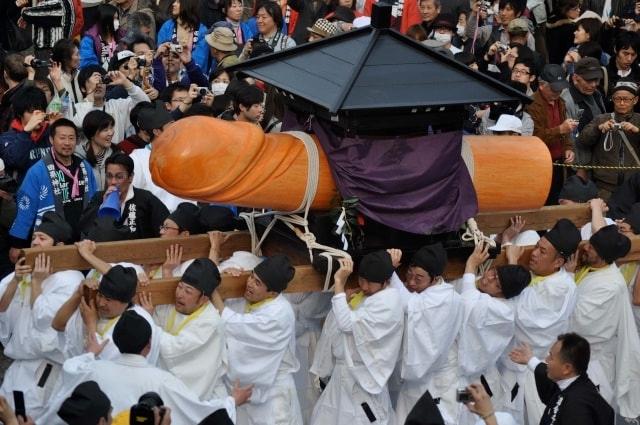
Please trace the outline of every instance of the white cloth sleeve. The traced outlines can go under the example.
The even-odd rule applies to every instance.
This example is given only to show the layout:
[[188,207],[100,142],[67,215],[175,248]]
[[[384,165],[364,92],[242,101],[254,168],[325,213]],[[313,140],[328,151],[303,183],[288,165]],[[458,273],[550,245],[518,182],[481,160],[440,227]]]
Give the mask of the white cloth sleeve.
[[354,319],[351,311],[349,307],[347,302],[345,293],[340,293],[332,296],[332,310],[333,310],[338,328],[343,332],[351,332],[353,329],[353,325]]

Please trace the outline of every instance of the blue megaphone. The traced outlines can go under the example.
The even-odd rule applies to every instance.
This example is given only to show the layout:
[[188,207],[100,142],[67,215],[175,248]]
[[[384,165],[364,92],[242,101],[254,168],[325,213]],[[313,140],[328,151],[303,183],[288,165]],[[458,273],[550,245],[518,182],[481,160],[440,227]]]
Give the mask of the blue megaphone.
[[121,216],[120,203],[120,192],[118,188],[116,190],[108,194],[108,195],[100,207],[97,214],[98,217],[110,217],[115,220],[119,220]]

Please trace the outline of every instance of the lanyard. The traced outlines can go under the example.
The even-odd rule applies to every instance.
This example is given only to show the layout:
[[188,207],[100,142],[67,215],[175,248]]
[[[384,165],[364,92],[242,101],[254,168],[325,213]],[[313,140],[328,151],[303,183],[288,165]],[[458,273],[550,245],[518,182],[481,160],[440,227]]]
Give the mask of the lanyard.
[[366,298],[363,292],[361,291],[357,293],[356,293],[348,303],[351,310],[354,310],[358,308]]
[[175,306],[171,311],[167,323],[165,327],[165,331],[175,336],[177,336],[187,324],[199,317],[204,311],[208,304],[209,303],[204,303],[202,306],[188,316],[178,326],[175,330],[175,322],[177,311],[176,313]]
[[600,270],[604,268],[605,267],[599,268],[588,267],[584,267],[579,270],[576,273],[575,277],[575,281],[576,285],[580,285],[586,276],[591,272]]
[[104,335],[113,327],[120,317],[121,316],[116,316],[108,321],[102,329],[101,331],[99,327],[98,326],[97,332],[100,336],[100,337],[104,339]]

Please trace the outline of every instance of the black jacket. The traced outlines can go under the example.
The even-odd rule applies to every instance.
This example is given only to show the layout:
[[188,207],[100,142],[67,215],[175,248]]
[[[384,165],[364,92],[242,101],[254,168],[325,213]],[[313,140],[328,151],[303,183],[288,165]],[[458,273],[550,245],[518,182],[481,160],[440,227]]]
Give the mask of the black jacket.
[[[151,238],[159,237],[159,229],[170,212],[163,203],[157,197],[147,190],[133,188],[134,196],[126,202],[122,216],[117,224],[129,227],[132,239]],[[82,213],[80,220],[80,228],[83,234],[87,234],[93,225],[100,207],[102,203],[104,191],[98,191],[94,196]]]
[[556,383],[547,377],[547,367],[546,363],[540,363],[535,370],[535,377],[538,394],[541,400],[546,406],[539,425],[614,425],[615,418],[613,409],[602,397],[593,383],[586,374],[580,376],[564,390],[560,391]]

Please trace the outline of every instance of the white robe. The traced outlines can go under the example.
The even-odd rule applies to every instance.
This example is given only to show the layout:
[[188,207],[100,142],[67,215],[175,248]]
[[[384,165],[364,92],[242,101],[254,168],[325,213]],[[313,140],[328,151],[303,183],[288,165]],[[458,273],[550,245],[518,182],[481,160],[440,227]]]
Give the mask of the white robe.
[[[613,400],[622,416],[632,418],[640,417],[640,342],[628,298],[628,294],[624,278],[614,263],[604,268],[590,272],[578,283],[577,290],[578,295],[575,309],[570,321],[570,329],[587,339],[591,346],[590,379],[602,388],[607,383],[613,391]],[[603,374],[596,373],[600,367]],[[601,388],[602,397],[607,398]]]
[[[7,310],[0,314],[0,341],[4,347],[4,355],[14,360],[6,372],[0,392],[13,406],[13,390],[24,392],[26,411],[31,416],[36,416],[41,413],[56,382],[63,356],[58,344],[57,333],[51,326],[52,321],[58,310],[77,288],[83,278],[79,271],[61,271],[52,274],[42,282],[42,292],[32,307],[30,302],[31,292],[31,284],[22,288],[19,286]],[[0,294],[4,294],[15,273],[11,273],[0,282]],[[39,383],[48,364],[51,368],[51,372],[45,382]]]
[[322,329],[322,322],[326,317],[331,307],[331,293],[323,292],[307,292],[305,293],[289,293],[284,295],[293,308],[296,318],[296,356],[300,364],[299,368],[294,377],[304,423],[308,423],[315,405],[320,395],[320,388],[315,383],[315,377],[309,370],[313,361],[315,351]]
[[[573,275],[562,269],[557,272],[545,277],[541,281],[531,284],[521,292],[515,305],[515,338],[512,346],[526,341],[532,348],[534,356],[541,358],[545,358],[558,335],[567,332],[569,318],[575,306],[576,290]],[[515,364],[504,355],[501,360],[502,386],[504,392],[508,397],[508,402],[505,408],[519,424],[523,424],[525,412],[530,424],[538,424],[545,408],[537,393],[534,375],[526,366]],[[517,383],[516,397],[511,401],[511,393]]]
[[295,355],[295,317],[292,307],[282,294],[249,313],[244,314],[246,303],[244,299],[230,301],[222,313],[222,319],[225,324],[225,334],[229,355],[228,381],[231,386],[237,380],[242,385],[254,384],[253,391],[250,401],[238,408],[238,425],[302,425],[302,419],[293,376],[300,366]]
[[[37,424],[61,425],[65,423],[57,415],[60,406],[78,384],[90,380],[97,382],[101,389],[110,399],[114,417],[134,405],[142,394],[151,391],[157,392],[165,403],[171,410],[172,425],[193,425],[215,411],[221,409],[226,409],[231,419],[235,420],[235,400],[231,397],[219,398],[208,401],[200,401],[197,395],[180,380],[168,372],[150,365],[142,355],[124,354],[114,360],[96,360],[93,353],[87,353],[64,362],[61,384],[49,403],[46,413],[36,420]],[[206,365],[200,365],[201,370],[206,369]]]
[[322,378],[331,376],[314,409],[311,420],[311,425],[364,425],[370,423],[361,404],[366,403],[376,419],[376,425],[395,425],[395,414],[391,406],[387,385],[400,354],[404,321],[401,299],[397,289],[386,288],[367,298],[354,311],[350,311],[344,294],[337,294],[332,299],[332,312],[328,315],[315,354],[311,372]]
[[167,329],[170,316],[175,309],[173,305],[162,305],[157,307],[154,316],[156,324],[155,330],[159,336],[159,366],[172,373],[181,380],[204,401],[214,397],[222,398],[228,394],[223,381],[223,377],[227,368],[227,353],[225,348],[224,325],[217,311],[211,303],[207,302],[206,306],[198,316],[186,323],[176,336],[172,334],[190,317],[176,312],[174,322],[174,330]]
[[[640,306],[633,304],[633,292],[635,288],[637,275],[640,268],[640,263],[636,261],[627,263],[620,266],[620,270],[626,278],[629,292],[629,298],[631,305],[632,310],[638,332],[640,337]],[[628,269],[625,274],[624,269]]]
[[401,363],[400,376],[402,380],[396,408],[396,424],[403,424],[411,410],[422,395],[428,390],[434,399],[440,399],[438,407],[447,425],[457,424],[461,405],[456,402],[456,390],[458,386],[457,359],[457,340],[463,318],[463,300],[450,283],[442,282],[429,287],[420,293],[410,293],[394,272],[390,285],[400,293],[406,316]]
[[[460,387],[464,387],[473,382],[479,382],[483,376],[492,391],[492,402],[495,409],[500,410],[504,406],[505,394],[501,391],[500,377],[496,366],[497,361],[507,348],[514,336],[515,328],[515,315],[513,307],[516,300],[512,299],[497,298],[481,292],[476,288],[476,275],[466,273],[455,288],[461,293],[464,306],[464,317],[460,332],[458,344],[458,359],[461,378]],[[460,424],[475,424],[477,417],[466,410],[462,408]]]

